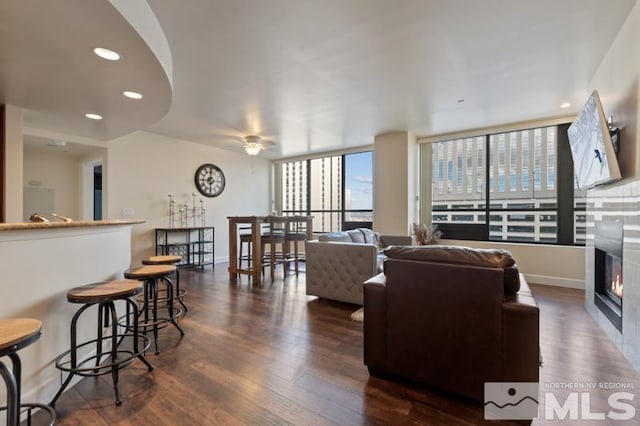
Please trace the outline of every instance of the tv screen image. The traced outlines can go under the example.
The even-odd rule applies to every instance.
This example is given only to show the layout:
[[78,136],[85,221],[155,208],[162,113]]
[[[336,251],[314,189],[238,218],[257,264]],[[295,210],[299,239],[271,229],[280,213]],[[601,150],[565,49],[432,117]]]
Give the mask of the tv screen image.
[[598,185],[615,181],[622,178],[605,116],[598,93],[594,90],[575,120],[568,129],[568,134],[578,188],[582,189],[591,188]]

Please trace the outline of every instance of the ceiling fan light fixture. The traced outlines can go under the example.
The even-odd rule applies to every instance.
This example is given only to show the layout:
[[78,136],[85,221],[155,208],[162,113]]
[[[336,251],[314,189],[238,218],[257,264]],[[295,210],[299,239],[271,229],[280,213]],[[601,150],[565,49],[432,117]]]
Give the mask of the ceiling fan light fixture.
[[247,142],[247,143],[244,148],[247,154],[253,156],[257,155],[260,151],[261,150],[261,146],[257,143],[251,142]]
[[245,137],[246,144],[245,144],[244,148],[247,154],[253,156],[257,155],[261,151],[262,147],[260,137],[254,135],[250,135]]

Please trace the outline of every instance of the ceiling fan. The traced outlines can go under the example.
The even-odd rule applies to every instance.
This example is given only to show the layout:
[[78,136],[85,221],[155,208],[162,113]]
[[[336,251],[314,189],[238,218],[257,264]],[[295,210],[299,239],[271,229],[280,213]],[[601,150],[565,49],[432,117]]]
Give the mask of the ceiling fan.
[[255,156],[259,154],[261,150],[269,149],[275,145],[274,141],[265,140],[258,136],[254,135],[249,135],[244,138],[244,149],[247,154],[251,156]]

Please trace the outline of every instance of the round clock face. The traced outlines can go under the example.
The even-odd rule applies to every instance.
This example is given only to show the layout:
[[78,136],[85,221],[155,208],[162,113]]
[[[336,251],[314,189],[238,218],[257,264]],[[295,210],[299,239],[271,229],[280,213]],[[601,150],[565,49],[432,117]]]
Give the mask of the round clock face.
[[199,192],[203,195],[209,197],[215,197],[221,194],[225,187],[225,177],[221,169],[212,164],[202,164],[197,170],[194,177],[195,184]]

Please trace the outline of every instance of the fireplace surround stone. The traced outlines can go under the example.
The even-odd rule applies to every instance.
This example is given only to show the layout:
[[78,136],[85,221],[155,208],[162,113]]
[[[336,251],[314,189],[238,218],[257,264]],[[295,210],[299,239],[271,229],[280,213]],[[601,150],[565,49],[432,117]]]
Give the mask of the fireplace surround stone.
[[[585,258],[585,307],[590,315],[627,358],[636,370],[640,371],[640,213],[640,181],[595,188],[587,192],[587,220]],[[621,331],[617,329],[612,322],[595,304],[596,277],[596,226],[600,227],[604,224],[618,223],[621,227],[622,237],[622,275],[624,282],[624,291],[622,305]]]

